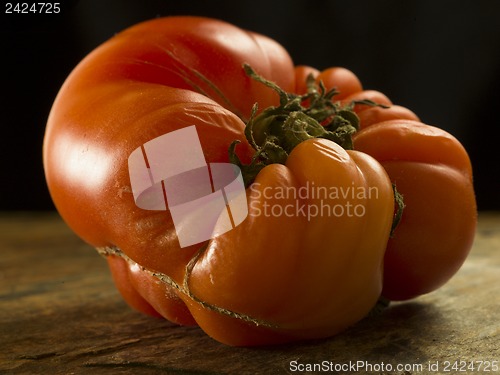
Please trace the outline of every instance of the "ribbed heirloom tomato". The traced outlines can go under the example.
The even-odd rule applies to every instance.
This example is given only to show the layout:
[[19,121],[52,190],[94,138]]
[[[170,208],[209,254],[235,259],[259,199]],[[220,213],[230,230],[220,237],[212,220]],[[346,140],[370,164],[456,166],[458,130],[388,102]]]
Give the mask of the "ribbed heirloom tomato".
[[[355,75],[343,68],[331,68],[321,72],[308,66],[295,67],[286,51],[273,40],[217,20],[195,17],[169,17],[141,23],[118,34],[87,56],[69,76],[57,96],[49,118],[44,143],[44,164],[50,193],[61,216],[77,234],[107,258],[115,283],[126,301],[137,310],[181,324],[197,324],[216,340],[232,345],[258,345],[332,336],[368,315],[383,291],[387,298],[403,299],[431,291],[442,284],[460,267],[471,244],[475,222],[475,204],[467,155],[459,143],[445,132],[419,123],[414,112],[394,105],[382,93],[364,90]],[[182,248],[170,210],[145,210],[136,205],[128,165],[129,155],[152,139],[195,125],[206,163],[233,163],[240,167],[246,186],[247,217],[231,230],[217,236],[220,220],[215,224],[212,239]],[[401,202],[395,206],[392,182],[403,195],[406,207],[390,241],[391,226],[401,212]]]

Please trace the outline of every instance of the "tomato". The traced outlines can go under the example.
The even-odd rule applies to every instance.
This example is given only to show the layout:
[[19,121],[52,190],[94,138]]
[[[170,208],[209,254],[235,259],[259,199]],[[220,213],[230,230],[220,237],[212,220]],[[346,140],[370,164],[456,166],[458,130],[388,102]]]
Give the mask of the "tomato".
[[[355,74],[338,66],[321,71],[307,66],[296,67],[283,47],[269,38],[217,20],[198,17],[170,17],[144,22],[121,32],[89,54],[72,72],[57,95],[48,120],[43,153],[47,184],[58,211],[72,229],[106,258],[118,290],[133,309],[183,325],[198,325],[213,338],[230,345],[260,345],[331,336],[367,316],[381,294],[392,299],[402,299],[430,291],[445,282],[461,266],[471,242],[475,208],[467,155],[458,142],[446,133],[419,123],[414,112],[394,105],[383,93],[364,89]],[[152,183],[158,162],[152,161],[146,147],[152,140],[190,128],[196,129],[200,150],[187,143],[163,146],[164,153],[179,149],[190,164],[200,151],[207,166],[231,162],[240,168],[246,187],[237,197],[216,186],[220,182],[211,176],[211,189],[225,194],[227,217],[220,213],[204,240],[182,244],[165,179],[158,181],[163,207],[145,208],[138,205],[129,162],[132,155],[139,155],[146,171],[141,184]],[[388,239],[394,216],[393,182],[404,195],[406,208],[392,239]],[[233,202],[245,200],[246,217],[237,223]],[[233,230],[223,230],[225,220],[231,223]],[[201,182],[187,189],[202,189]],[[175,159],[171,153],[166,163]]]

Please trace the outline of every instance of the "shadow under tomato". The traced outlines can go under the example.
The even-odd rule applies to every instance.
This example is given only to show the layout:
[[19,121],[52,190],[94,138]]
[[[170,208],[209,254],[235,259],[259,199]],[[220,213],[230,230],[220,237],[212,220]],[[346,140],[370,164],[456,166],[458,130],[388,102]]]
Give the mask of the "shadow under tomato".
[[273,347],[264,347],[247,349],[258,352],[262,360],[270,354],[276,359],[280,358],[282,365],[286,368],[290,361],[298,359],[303,363],[347,363],[358,361],[366,361],[372,363],[394,363],[398,361],[402,363],[423,363],[433,358],[427,353],[432,353],[432,343],[443,342],[443,331],[438,328],[442,325],[444,317],[434,305],[415,301],[402,303],[394,303],[377,315],[368,317],[341,333],[331,338],[316,340]]

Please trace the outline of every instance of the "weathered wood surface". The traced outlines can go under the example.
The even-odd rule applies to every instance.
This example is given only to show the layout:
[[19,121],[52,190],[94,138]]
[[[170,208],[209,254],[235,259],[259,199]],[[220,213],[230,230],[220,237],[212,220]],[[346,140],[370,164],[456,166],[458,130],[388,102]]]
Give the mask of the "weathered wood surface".
[[[0,374],[276,374],[297,373],[293,364],[311,364],[346,365],[358,361],[374,366],[372,373],[398,374],[433,373],[428,366],[439,362],[440,373],[455,373],[443,371],[447,361],[500,361],[500,214],[481,214],[477,237],[472,253],[459,273],[441,290],[407,303],[394,304],[380,316],[368,318],[340,335],[327,340],[269,348],[231,348],[218,343],[206,336],[200,329],[175,326],[165,321],[144,316],[127,307],[115,289],[104,261],[96,252],[77,238],[55,214],[4,214],[0,218]],[[407,365],[407,369],[396,369],[397,364]],[[367,373],[361,367],[359,373]]]

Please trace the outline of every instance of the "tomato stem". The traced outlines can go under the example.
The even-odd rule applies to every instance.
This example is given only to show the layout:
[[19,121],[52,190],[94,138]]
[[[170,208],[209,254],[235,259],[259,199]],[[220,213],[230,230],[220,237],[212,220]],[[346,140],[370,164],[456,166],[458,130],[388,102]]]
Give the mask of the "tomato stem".
[[[297,145],[306,140],[314,138],[323,138],[331,140],[348,150],[353,149],[352,135],[359,129],[359,119],[354,110],[355,104],[362,104],[371,106],[388,107],[369,100],[357,100],[344,104],[334,100],[335,95],[340,94],[335,88],[327,91],[322,81],[317,82],[311,74],[306,79],[307,92],[302,95],[286,92],[275,83],[266,79],[258,74],[247,64],[243,64],[244,71],[251,78],[274,90],[279,95],[280,101],[279,106],[266,108],[258,115],[258,103],[252,109],[251,115],[245,127],[245,136],[250,145],[254,148],[255,152],[249,164],[243,164],[236,153],[236,147],[239,141],[233,141],[228,150],[230,161],[241,169],[246,188],[253,182],[260,171],[267,165],[275,163],[285,164],[289,154]],[[398,192],[395,185],[393,187],[396,209],[390,234],[392,238],[397,226],[401,220],[404,208],[403,196]]]
[[248,142],[256,151],[250,164],[244,165],[237,156],[235,149],[238,142],[233,142],[229,149],[230,160],[241,168],[246,187],[251,184],[260,170],[269,164],[277,163],[285,164],[289,154],[299,143],[312,138],[323,138],[328,139],[340,145],[345,149],[353,149],[352,136],[359,128],[359,118],[353,110],[356,101],[345,105],[331,100],[339,92],[334,89],[327,91],[322,82],[316,83],[314,78],[311,74],[306,81],[308,89],[306,94],[300,95],[286,92],[274,83],[257,74],[248,64],[244,64],[243,68],[248,76],[274,90],[280,97],[280,106],[267,108],[257,115],[258,105],[254,105],[251,116],[245,127],[245,135]]

